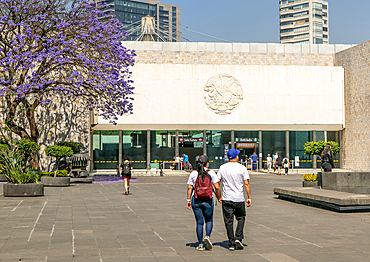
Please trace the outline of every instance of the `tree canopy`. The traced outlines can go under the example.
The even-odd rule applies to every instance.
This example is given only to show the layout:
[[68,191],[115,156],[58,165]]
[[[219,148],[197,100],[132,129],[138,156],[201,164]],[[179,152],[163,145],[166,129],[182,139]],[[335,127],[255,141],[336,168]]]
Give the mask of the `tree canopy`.
[[105,7],[89,1],[78,0],[0,0],[0,94],[6,106],[5,123],[9,130],[23,138],[27,138],[36,143],[40,134],[35,111],[40,105],[52,103],[55,95],[80,99],[88,110],[95,110],[105,118],[114,123],[118,116],[128,113],[132,113],[132,99],[133,89],[130,68],[134,63],[134,51],[126,49],[122,44],[121,40],[127,36],[120,22],[108,13],[103,12]]

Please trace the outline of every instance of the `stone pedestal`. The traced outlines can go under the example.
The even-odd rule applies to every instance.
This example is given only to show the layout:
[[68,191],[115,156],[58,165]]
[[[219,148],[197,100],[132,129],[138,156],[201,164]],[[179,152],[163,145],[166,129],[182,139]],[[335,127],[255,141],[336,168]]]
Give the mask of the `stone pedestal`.
[[338,191],[359,194],[370,194],[370,172],[318,172],[318,178],[319,186],[323,189],[333,190]]

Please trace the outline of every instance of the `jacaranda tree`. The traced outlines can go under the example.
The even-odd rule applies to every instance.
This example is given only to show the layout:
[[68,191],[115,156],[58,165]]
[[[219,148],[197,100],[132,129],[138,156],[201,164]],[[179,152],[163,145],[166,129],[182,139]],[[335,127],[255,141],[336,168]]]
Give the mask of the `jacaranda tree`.
[[8,129],[22,138],[37,142],[40,135],[40,128],[36,114],[38,107],[47,104],[53,103],[53,97],[62,96],[80,100],[88,110],[94,110],[113,123],[121,115],[132,112],[131,94],[133,90],[129,67],[134,65],[134,52],[125,48],[120,41],[127,36],[118,20],[108,13],[103,13],[105,6],[99,6],[94,1],[76,0],[0,0],[0,95],[3,99],[5,110],[4,122]]

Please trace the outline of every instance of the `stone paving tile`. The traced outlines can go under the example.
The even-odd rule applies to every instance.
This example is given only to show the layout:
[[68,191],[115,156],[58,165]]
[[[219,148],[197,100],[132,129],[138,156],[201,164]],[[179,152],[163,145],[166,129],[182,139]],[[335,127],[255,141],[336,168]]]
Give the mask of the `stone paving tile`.
[[186,209],[184,199],[187,177],[145,177],[132,184],[132,194],[124,197],[122,185],[112,184],[82,184],[64,188],[45,188],[45,196],[38,198],[0,198],[0,261],[42,261],[83,261],[191,261],[275,261],[370,261],[368,247],[370,235],[370,215],[366,213],[342,214],[276,199],[272,192],[274,187],[291,186],[300,186],[302,177],[293,175],[286,177],[264,174],[253,174],[251,179],[253,204],[247,211],[244,243],[248,244],[243,251],[228,252],[227,247],[227,239],[220,205],[215,206],[214,219],[214,229],[211,236],[214,246],[212,251],[199,252],[194,248],[197,244],[195,229],[195,222],[193,212]]

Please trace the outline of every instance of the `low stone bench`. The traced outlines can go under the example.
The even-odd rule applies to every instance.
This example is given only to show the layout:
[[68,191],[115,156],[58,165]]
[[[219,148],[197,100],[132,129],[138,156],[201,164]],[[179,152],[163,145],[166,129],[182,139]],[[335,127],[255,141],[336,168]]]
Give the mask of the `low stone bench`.
[[323,206],[340,212],[357,211],[370,211],[370,195],[362,194],[349,193],[330,190],[321,189],[309,187],[284,187],[280,188],[274,188],[274,194],[278,195],[282,199],[292,200],[299,203],[311,203]]

